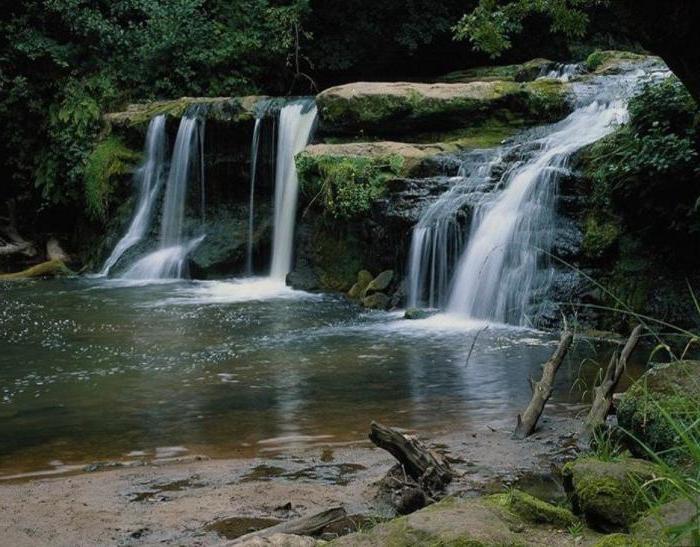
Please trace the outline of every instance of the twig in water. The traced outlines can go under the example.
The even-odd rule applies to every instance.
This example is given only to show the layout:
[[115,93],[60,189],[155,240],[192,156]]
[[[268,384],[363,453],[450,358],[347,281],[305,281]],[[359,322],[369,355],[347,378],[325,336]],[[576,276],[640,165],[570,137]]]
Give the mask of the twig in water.
[[474,337],[465,361],[465,368],[468,364],[471,356],[474,349],[476,343],[481,333],[488,329],[488,326],[485,326],[485,327],[478,331]]

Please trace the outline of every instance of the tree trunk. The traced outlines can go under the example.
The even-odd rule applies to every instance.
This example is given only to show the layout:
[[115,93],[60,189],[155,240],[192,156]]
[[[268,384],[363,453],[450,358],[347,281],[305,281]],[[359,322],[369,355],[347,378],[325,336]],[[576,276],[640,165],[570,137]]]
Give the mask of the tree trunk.
[[413,436],[405,435],[395,429],[372,422],[369,438],[375,445],[387,451],[397,459],[408,475],[426,490],[429,496],[443,488],[452,480],[454,474],[449,464],[442,456],[430,449]]
[[604,423],[612,405],[613,395],[619,381],[626,368],[627,362],[638,342],[643,327],[639,324],[632,332],[620,355],[614,354],[607,368],[605,376],[600,385],[594,389],[594,401],[585,423],[586,429],[589,433],[598,426]]
[[277,525],[244,535],[227,544],[233,546],[241,543],[254,537],[262,537],[277,534],[304,535],[312,535],[320,532],[327,526],[343,519],[348,515],[343,507],[335,507],[311,516],[310,516],[281,523]]
[[549,360],[544,366],[542,376],[540,381],[533,385],[531,382],[532,392],[532,398],[526,410],[522,415],[518,415],[516,428],[512,436],[517,439],[523,439],[530,435],[534,432],[540,417],[547,402],[551,395],[553,387],[555,376],[567,353],[573,341],[573,335],[569,330],[562,332],[558,348]]

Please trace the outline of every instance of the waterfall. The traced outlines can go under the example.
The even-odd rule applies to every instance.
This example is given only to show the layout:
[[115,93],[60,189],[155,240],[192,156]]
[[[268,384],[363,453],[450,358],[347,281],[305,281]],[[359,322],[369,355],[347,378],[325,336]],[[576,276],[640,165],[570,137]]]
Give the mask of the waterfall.
[[273,230],[272,261],[270,277],[276,280],[284,282],[291,268],[293,240],[297,206],[298,182],[295,160],[295,156],[304,149],[310,140],[317,113],[317,109],[312,98],[293,102],[284,106],[281,110],[279,116],[275,178],[274,215]]
[[466,234],[464,227],[464,209],[466,205],[475,205],[482,195],[490,189],[493,168],[501,162],[502,152],[499,148],[495,150],[478,150],[468,153],[460,159],[460,164],[457,176],[449,178],[450,188],[425,210],[413,231],[408,264],[408,305],[415,308],[424,304],[431,308],[444,307],[448,296],[449,285],[456,261],[460,256]]
[[580,75],[584,74],[585,70],[581,64],[568,64],[556,63],[554,67],[545,74],[544,74],[539,78],[556,79],[564,82],[568,82]]
[[166,156],[166,148],[165,115],[160,115],[152,119],[148,128],[144,153],[144,162],[136,172],[134,177],[138,188],[138,196],[134,216],[125,234],[119,241],[105,262],[98,276],[102,277],[107,276],[112,268],[119,260],[125,252],[142,240],[149,228],[153,209],[161,186],[165,168]]
[[260,142],[260,132],[262,120],[262,116],[258,115],[255,120],[254,128],[251,146],[250,173],[250,192],[249,207],[248,236],[246,262],[246,272],[249,276],[253,274],[253,257],[254,235],[254,216],[255,194],[255,187],[257,168],[258,151]]
[[[203,122],[199,114],[199,110],[196,108],[186,113],[181,120],[174,147],[170,169],[167,180],[162,211],[159,248],[138,260],[122,277],[129,279],[167,279],[180,278],[183,273],[186,258],[202,240],[203,236],[195,238],[189,237],[186,241],[184,231],[185,208],[188,184],[193,175],[201,177],[202,189],[204,184],[203,175],[203,133],[201,129]],[[202,190],[202,202],[205,195]]]
[[616,92],[607,85],[601,84],[587,104],[582,104],[563,121],[548,128],[544,135],[526,144],[535,147],[535,152],[530,159],[506,173],[498,188],[504,188],[491,199],[485,200],[474,210],[469,242],[458,263],[447,308],[449,312],[492,321],[528,325],[528,307],[535,291],[546,289],[550,272],[546,266],[548,251],[552,248],[555,218],[555,209],[558,179],[567,170],[570,159],[579,150],[612,132],[618,124],[624,122],[627,114],[626,101],[620,98],[620,87]]

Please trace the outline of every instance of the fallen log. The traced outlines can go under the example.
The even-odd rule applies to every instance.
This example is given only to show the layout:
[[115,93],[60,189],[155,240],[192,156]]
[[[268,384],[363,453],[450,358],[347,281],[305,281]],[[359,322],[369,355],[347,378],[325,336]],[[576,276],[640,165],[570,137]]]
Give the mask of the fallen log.
[[544,366],[542,376],[539,382],[533,384],[530,378],[530,383],[532,391],[532,397],[528,406],[522,415],[518,414],[516,428],[512,436],[517,439],[524,439],[530,435],[535,431],[537,424],[547,402],[551,396],[554,383],[555,376],[567,353],[573,341],[573,334],[567,330],[562,333],[558,347],[556,351]]
[[631,355],[638,343],[643,326],[639,325],[634,328],[621,353],[618,355],[614,353],[609,363],[604,377],[600,384],[594,388],[594,401],[585,422],[585,428],[588,433],[604,423],[612,405],[614,392],[621,377],[626,369],[627,363]]
[[454,478],[454,473],[448,462],[439,454],[429,448],[413,436],[403,434],[398,430],[372,421],[369,439],[377,446],[385,450],[394,456],[405,471],[431,497],[445,487]]
[[326,527],[339,521],[347,517],[347,513],[343,507],[334,507],[313,515],[292,520],[273,526],[247,534],[236,539],[225,545],[237,545],[255,537],[261,537],[270,536],[276,534],[282,534],[302,536],[307,536],[316,534],[320,532]]

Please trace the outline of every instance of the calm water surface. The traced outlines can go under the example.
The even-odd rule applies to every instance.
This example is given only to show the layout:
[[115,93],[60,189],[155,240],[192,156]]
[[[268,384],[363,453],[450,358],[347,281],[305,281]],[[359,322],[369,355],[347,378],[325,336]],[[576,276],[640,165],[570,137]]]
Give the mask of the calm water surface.
[[[186,282],[131,287],[115,281],[79,280],[36,281],[0,285],[0,475],[137,455],[152,457],[183,451],[220,456],[252,455],[300,443],[331,443],[364,439],[372,419],[429,433],[512,419],[529,398],[528,374],[535,376],[557,343],[549,334],[482,324],[441,316],[419,321],[402,320],[401,314],[364,311],[339,297],[295,292],[263,280],[240,282]],[[551,411],[574,412],[581,395],[570,388],[581,371],[589,380],[597,368],[582,361],[596,352],[590,344],[579,344],[559,374]],[[468,363],[466,357],[477,333],[478,338]]]

